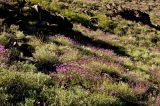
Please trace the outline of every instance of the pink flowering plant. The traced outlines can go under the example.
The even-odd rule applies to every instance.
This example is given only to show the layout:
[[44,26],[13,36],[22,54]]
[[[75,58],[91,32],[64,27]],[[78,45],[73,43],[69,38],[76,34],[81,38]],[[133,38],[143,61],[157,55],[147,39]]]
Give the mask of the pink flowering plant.
[[7,61],[8,57],[8,53],[9,55],[8,50],[9,49],[4,49],[6,48],[2,45],[0,45],[0,61],[2,62]]
[[69,86],[76,85],[80,85],[85,88],[90,88],[96,84],[99,84],[101,82],[101,78],[100,75],[94,74],[96,73],[91,73],[84,68],[74,64],[66,64],[68,63],[57,66],[57,70],[56,68],[57,72],[56,73],[52,73],[51,75],[58,83],[59,84],[62,86],[68,87]]

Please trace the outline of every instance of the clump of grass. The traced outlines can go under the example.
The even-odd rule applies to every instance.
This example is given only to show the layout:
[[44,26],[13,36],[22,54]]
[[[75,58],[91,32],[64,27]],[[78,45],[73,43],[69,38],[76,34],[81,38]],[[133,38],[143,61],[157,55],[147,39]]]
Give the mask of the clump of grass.
[[56,104],[63,105],[91,105],[95,106],[100,105],[107,105],[116,104],[114,105],[122,103],[119,99],[113,96],[106,95],[103,93],[96,93],[92,94],[92,93],[86,90],[79,86],[73,86],[75,87],[71,87],[67,89],[63,88],[64,87],[58,88],[44,89],[43,93],[42,91],[42,96],[43,94],[46,99],[47,97],[47,103],[50,105],[58,105]]
[[5,32],[3,32],[0,36],[0,43],[1,45],[5,45],[8,44],[8,37],[7,37]]
[[103,91],[106,92],[111,95],[120,96],[120,97],[129,101],[131,101],[135,102],[136,100],[136,98],[132,91],[132,90],[127,83],[120,82],[118,83],[114,83],[108,80],[109,81],[105,80],[102,85],[103,89],[104,87]]
[[28,43],[29,44],[36,48],[36,47],[40,47],[39,46],[44,44],[43,40],[39,37],[31,36],[31,38]]
[[72,10],[66,9],[68,10],[64,10],[62,14],[70,20],[74,22],[80,23],[85,26],[90,27],[92,27],[93,26],[89,20],[90,18],[91,17],[87,15],[82,13],[77,13]]
[[44,64],[53,65],[59,63],[58,57],[56,55],[55,51],[57,48],[57,46],[55,45],[48,44],[46,45],[42,45],[36,48],[36,50],[34,54],[33,53],[33,57],[37,60],[36,61],[43,65]]
[[112,78],[120,78],[122,75],[123,71],[122,70],[123,68],[118,64],[114,64],[105,60],[104,60],[100,58],[96,58],[92,60],[90,60],[90,62],[86,65],[82,65],[85,67],[89,70],[90,70],[90,73],[93,73],[106,74],[110,75]]
[[115,23],[104,14],[100,13],[102,14],[97,14],[96,17],[98,20],[98,28],[99,26],[102,30],[108,32],[106,31],[110,32],[113,32],[113,30],[116,26],[116,23]]
[[127,23],[126,21],[121,21],[123,22],[118,23],[116,27],[115,27],[113,32],[118,35],[122,36],[127,34],[128,29],[127,26],[128,28]]
[[63,15],[67,17],[68,17],[69,20],[71,20],[75,19],[76,15],[76,13],[74,11],[70,10],[64,10]]
[[61,7],[62,7],[60,3],[61,2],[55,1],[57,0],[52,0],[52,1],[49,6],[49,10],[50,9],[54,12],[59,12],[57,13],[61,12]]
[[57,35],[49,38],[50,40],[50,42],[52,42],[56,44],[68,46],[70,46],[74,45],[74,42],[70,39],[66,37],[63,35]]
[[23,71],[24,72],[36,72],[37,70],[36,66],[27,62],[21,62],[19,61],[17,62],[18,61],[12,63],[12,64],[9,68],[9,70],[14,70],[19,72]]
[[44,0],[46,1],[42,0],[27,0],[25,1],[30,2],[34,4],[38,4],[44,7],[48,8],[49,6],[50,1],[49,3],[50,0]]
[[[17,105],[21,103],[23,104],[26,99],[32,99],[36,104],[36,99],[38,99],[38,96],[41,91],[42,91],[45,86],[50,86],[46,84],[51,81],[51,78],[48,76],[44,74],[40,73],[27,72],[27,73],[12,71],[6,70],[2,69],[4,70],[0,70],[0,85],[2,94],[4,94],[4,96],[5,97],[1,98],[0,99],[3,99],[3,101],[1,101],[2,104],[7,105],[7,104],[12,105]],[[3,98],[6,98],[5,101]]]
[[12,61],[17,60],[20,58],[21,54],[19,50],[17,48],[13,47],[11,48],[10,48],[9,52],[10,50],[10,55],[9,60],[11,61],[14,60]]
[[82,56],[79,52],[78,50],[74,50],[70,48],[68,49],[66,49],[62,51],[62,54],[59,58],[60,61],[63,62],[74,61],[80,59]]
[[70,61],[74,61],[82,57],[82,56],[78,50],[70,48],[71,47],[63,45],[49,44],[43,44],[45,45],[38,46],[37,45],[36,50],[34,54],[33,55],[33,56],[35,59],[39,64],[41,66],[45,65],[45,67],[50,67],[50,68],[54,65],[61,63]]
[[24,33],[21,31],[19,31],[19,26],[13,25],[11,25],[10,28],[11,33],[13,33],[14,37],[17,39],[21,39],[25,37]]

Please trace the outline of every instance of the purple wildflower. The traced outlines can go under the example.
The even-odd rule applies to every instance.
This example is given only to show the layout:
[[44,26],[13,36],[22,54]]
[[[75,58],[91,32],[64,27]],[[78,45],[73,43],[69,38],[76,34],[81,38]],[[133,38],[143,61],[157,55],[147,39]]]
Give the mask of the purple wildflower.
[[6,53],[5,52],[5,47],[2,45],[0,45],[0,54]]
[[156,100],[156,106],[159,106],[160,104],[160,96],[158,96]]
[[6,49],[5,48],[3,45],[0,45],[0,60],[7,60],[8,56],[8,50]]
[[72,83],[72,82],[77,84],[81,83],[82,85],[86,83],[86,82],[89,83],[90,83],[89,86],[93,84],[95,84],[99,82],[101,78],[100,74],[90,72],[89,70],[82,66],[85,64],[88,62],[90,62],[88,61],[94,58],[84,58],[82,59],[78,60],[80,61],[76,61],[65,63],[64,63],[56,67],[56,73],[51,73],[51,76],[56,79],[60,80],[59,82],[62,84],[66,83],[68,84]]
[[135,82],[133,86],[133,90],[135,95],[139,95],[144,93],[148,90],[149,86],[148,87],[149,84],[145,81],[139,81]]

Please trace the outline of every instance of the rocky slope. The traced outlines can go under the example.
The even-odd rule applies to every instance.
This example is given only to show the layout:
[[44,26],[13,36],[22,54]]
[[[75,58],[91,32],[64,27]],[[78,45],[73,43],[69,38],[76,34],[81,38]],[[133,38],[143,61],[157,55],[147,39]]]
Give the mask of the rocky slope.
[[0,0],[0,103],[5,106],[10,105],[17,105],[60,106],[84,105],[89,106],[93,105],[98,106],[114,105],[121,106],[137,106],[160,105],[160,100],[160,35],[159,0],[138,0],[134,1],[128,0],[48,0],[20,0],[15,2],[8,0]]

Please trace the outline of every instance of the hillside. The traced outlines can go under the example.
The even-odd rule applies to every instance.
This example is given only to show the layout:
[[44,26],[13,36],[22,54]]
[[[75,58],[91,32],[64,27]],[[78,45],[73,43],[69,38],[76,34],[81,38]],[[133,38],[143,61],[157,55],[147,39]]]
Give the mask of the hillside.
[[73,106],[160,106],[160,0],[75,0],[14,0],[0,0],[0,106]]

